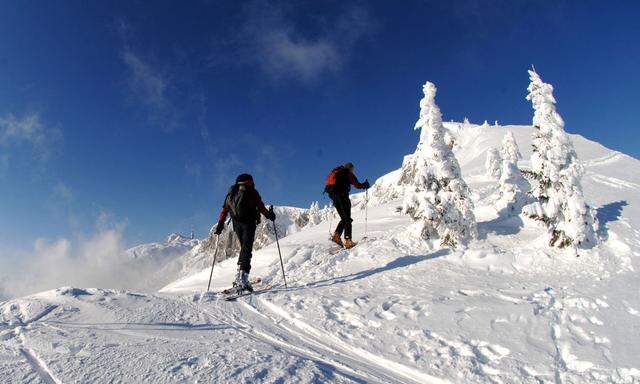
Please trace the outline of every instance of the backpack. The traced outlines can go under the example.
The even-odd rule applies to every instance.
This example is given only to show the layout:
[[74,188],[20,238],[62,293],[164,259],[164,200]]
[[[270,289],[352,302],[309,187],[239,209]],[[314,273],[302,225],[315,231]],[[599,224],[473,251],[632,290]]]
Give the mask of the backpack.
[[326,179],[324,192],[329,194],[331,195],[334,191],[335,187],[339,180],[338,179],[339,175],[342,170],[344,170],[344,166],[340,165],[342,166],[335,167],[329,174]]
[[255,199],[255,194],[252,188],[245,185],[236,185],[232,186],[228,194],[227,203],[230,207],[231,216],[234,221],[246,223],[256,223],[259,217],[257,206]]

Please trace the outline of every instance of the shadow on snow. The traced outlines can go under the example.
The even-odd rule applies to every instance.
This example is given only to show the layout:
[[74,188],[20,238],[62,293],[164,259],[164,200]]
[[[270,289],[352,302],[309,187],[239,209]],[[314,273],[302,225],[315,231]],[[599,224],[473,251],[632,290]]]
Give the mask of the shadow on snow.
[[623,208],[628,205],[627,201],[622,200],[620,201],[612,202],[604,205],[598,208],[597,209],[596,217],[599,223],[598,235],[605,240],[608,238],[608,224],[615,221],[619,220],[622,214]]
[[481,240],[485,240],[490,233],[498,235],[515,235],[521,230],[524,225],[523,220],[518,216],[512,216],[500,215],[492,220],[478,223],[478,238]]
[[182,331],[186,330],[203,331],[228,329],[232,327],[224,324],[203,324],[181,323],[153,322],[149,323],[129,322],[92,323],[79,323],[73,322],[69,323],[60,321],[47,321],[48,324],[53,324],[75,328],[82,328],[98,330],[128,330],[159,331]]
[[401,256],[391,261],[384,266],[362,271],[339,277],[331,278],[307,284],[304,286],[295,288],[294,290],[324,287],[336,284],[350,282],[366,278],[379,273],[390,271],[395,269],[402,268],[428,260],[444,256],[451,251],[448,249],[442,249],[428,255],[421,255],[417,256],[413,255]]

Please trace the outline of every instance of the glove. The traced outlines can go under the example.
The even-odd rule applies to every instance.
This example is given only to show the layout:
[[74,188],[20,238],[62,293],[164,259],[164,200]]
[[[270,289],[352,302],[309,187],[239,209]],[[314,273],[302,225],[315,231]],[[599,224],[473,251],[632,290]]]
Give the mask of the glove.
[[365,189],[369,189],[370,188],[370,184],[368,180],[369,179],[366,179],[363,184],[363,188]]
[[221,221],[217,224],[214,234],[219,235],[221,234],[224,228],[224,223],[225,222]]
[[268,212],[268,215],[266,215],[266,218],[271,221],[275,221],[276,217],[273,206],[271,206]]

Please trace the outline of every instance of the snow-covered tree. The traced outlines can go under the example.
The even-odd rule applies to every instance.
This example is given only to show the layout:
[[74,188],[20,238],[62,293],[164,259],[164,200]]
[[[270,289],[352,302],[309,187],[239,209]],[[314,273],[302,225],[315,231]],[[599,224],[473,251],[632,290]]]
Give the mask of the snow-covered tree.
[[580,181],[585,170],[579,162],[571,141],[564,130],[564,121],[556,111],[556,101],[553,95],[553,86],[543,82],[540,77],[534,70],[529,70],[530,82],[527,99],[531,101],[534,109],[533,125],[536,129],[533,138],[533,153],[531,157],[531,169],[534,179],[532,195],[538,200],[522,209],[530,217],[544,222],[549,229],[549,245],[563,248],[570,245],[585,248],[591,247],[597,243],[596,232],[597,224],[591,209],[585,202]]
[[501,175],[501,162],[502,160],[499,151],[495,148],[488,149],[486,158],[485,162],[486,176],[493,179],[498,180]]
[[490,127],[490,126],[487,120],[485,120],[483,124],[480,126],[485,129],[491,128]]
[[308,210],[309,223],[315,225],[321,222],[323,220],[322,219],[318,201],[313,201],[315,202],[312,202]]
[[500,211],[510,215],[519,215],[524,205],[528,202],[527,193],[530,188],[529,182],[525,179],[518,167],[518,160],[522,158],[518,147],[512,132],[508,130],[502,141],[501,156],[502,160],[501,169],[501,173],[499,181],[500,186],[496,206]]
[[404,158],[400,183],[406,185],[402,211],[414,219],[422,237],[426,239],[440,238],[443,245],[453,246],[464,245],[477,236],[476,223],[473,211],[473,205],[468,187],[462,178],[458,162],[445,140],[445,131],[440,110],[435,102],[436,88],[432,82],[426,82],[423,87],[424,96],[420,102],[420,116],[414,128],[421,130],[419,143],[414,154]]
[[453,150],[455,146],[456,143],[455,138],[448,130],[446,130],[444,136],[445,143],[446,143],[449,148]]

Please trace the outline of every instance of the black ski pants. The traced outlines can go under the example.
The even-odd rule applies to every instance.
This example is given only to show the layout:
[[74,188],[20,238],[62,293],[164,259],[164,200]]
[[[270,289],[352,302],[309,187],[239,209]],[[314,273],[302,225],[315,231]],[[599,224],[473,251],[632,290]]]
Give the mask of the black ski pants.
[[351,202],[348,194],[344,194],[334,194],[330,195],[334,205],[341,219],[336,228],[335,232],[342,236],[343,230],[345,239],[352,239],[352,229],[351,208]]
[[237,221],[233,221],[233,227],[234,231],[237,236],[240,243],[240,251],[238,263],[242,271],[249,273],[251,268],[251,264],[252,252],[256,229],[256,223],[245,223]]

